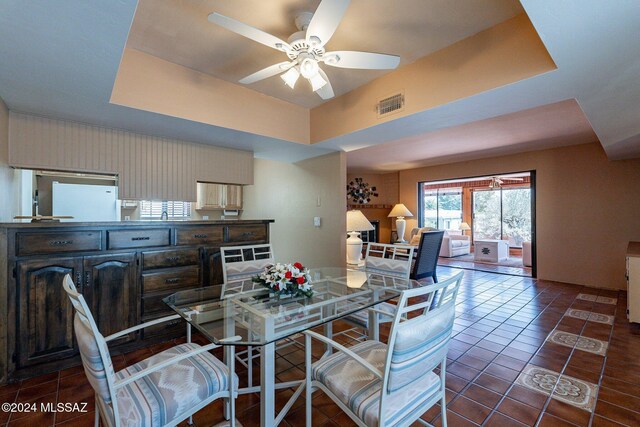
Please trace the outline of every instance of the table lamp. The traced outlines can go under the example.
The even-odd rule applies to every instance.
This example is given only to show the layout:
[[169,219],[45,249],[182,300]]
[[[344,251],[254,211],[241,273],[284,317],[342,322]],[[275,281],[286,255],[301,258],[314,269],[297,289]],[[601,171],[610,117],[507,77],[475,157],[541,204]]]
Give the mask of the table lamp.
[[392,210],[388,215],[388,217],[396,217],[397,243],[406,243],[406,240],[404,240],[404,235],[406,227],[406,222],[404,217],[413,217],[412,213],[408,210],[404,204],[399,203],[394,206]]
[[362,212],[358,210],[347,211],[347,229],[349,236],[347,240],[347,264],[359,264],[361,257],[363,242],[360,237],[360,231],[369,231],[374,229],[373,225],[369,222]]
[[459,228],[462,232],[462,235],[465,235],[465,231],[470,230],[471,228],[467,222],[462,222]]

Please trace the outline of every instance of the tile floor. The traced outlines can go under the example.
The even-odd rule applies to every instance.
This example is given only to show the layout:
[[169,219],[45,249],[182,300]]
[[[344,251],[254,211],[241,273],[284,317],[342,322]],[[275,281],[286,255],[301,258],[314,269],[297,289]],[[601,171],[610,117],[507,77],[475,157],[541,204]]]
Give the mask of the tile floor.
[[[502,265],[499,263],[475,262],[471,259],[462,259],[459,257],[448,258],[444,257],[439,257],[438,262],[438,266],[452,267],[471,270],[521,276],[528,277],[532,277],[532,270],[530,267],[507,265]],[[509,259],[512,261],[519,258],[513,256]]]
[[[526,278],[482,272],[465,271],[464,283],[458,298],[455,334],[450,346],[447,376],[448,426],[602,426],[640,426],[640,327],[628,323],[625,317],[626,297],[623,292],[593,289]],[[58,413],[8,414],[0,412],[0,426],[92,426],[94,417],[93,395],[80,366],[10,385],[0,386],[0,402],[87,402],[88,413]],[[285,381],[302,378],[303,374],[304,352],[293,345],[280,352],[276,365],[278,380]],[[325,396],[319,392],[314,397],[314,426],[355,425]],[[259,424],[259,395],[243,395],[237,400],[238,418],[245,427]],[[222,404],[218,401],[196,414],[194,423],[199,427],[213,425],[222,420]],[[169,342],[113,358],[116,368],[138,361],[173,344]],[[304,426],[303,400],[299,398],[282,425]],[[439,427],[439,408],[435,406],[422,417]],[[276,396],[277,405],[281,408],[293,391],[283,390]],[[439,270],[439,276],[443,278],[459,270],[444,267]],[[238,370],[245,383],[246,371]],[[613,322],[603,321],[608,316]]]

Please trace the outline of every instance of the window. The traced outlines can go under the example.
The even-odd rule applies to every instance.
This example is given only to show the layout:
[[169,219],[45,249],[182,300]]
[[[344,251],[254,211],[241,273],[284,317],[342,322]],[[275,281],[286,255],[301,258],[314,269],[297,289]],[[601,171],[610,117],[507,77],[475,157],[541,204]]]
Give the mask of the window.
[[141,213],[140,215],[141,219],[161,219],[163,212],[167,212],[167,219],[183,219],[191,217],[191,202],[173,201],[141,201],[140,205]]
[[531,241],[531,188],[502,188],[497,190],[474,190],[473,195],[473,232],[474,240],[481,239],[501,239],[508,240],[510,247],[522,247],[522,241]]
[[421,227],[429,227],[446,230],[458,230],[462,221],[462,188],[425,189],[426,183],[421,183],[421,190],[422,196],[420,199],[420,208],[419,219]]

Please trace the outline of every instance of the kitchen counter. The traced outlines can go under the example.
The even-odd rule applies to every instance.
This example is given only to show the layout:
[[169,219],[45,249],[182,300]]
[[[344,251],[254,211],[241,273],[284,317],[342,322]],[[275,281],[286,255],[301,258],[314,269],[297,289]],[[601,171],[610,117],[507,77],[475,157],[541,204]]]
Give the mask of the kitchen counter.
[[95,222],[10,222],[0,223],[0,228],[42,228],[75,227],[85,227],[89,226],[98,227],[136,227],[145,226],[172,225],[180,225],[184,226],[193,225],[225,225],[240,224],[244,225],[269,223],[273,223],[274,219],[242,219],[240,220],[167,220],[145,220],[123,221]]

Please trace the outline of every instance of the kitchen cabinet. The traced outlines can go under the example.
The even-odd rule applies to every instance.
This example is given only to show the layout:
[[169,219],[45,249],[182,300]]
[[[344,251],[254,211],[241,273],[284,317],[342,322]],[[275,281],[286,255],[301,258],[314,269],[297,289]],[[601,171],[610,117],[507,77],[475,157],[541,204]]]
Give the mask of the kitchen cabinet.
[[238,210],[242,209],[242,197],[243,189],[241,185],[204,183],[203,183],[197,183],[197,209],[207,210],[208,209],[221,209]]
[[73,329],[73,308],[62,286],[64,276],[68,274],[76,280],[80,279],[82,272],[82,258],[50,258],[43,260],[33,260],[18,262],[17,267],[17,293],[18,299],[16,332],[17,330],[17,363],[19,367],[26,367],[31,365],[55,360],[71,356],[77,353]]
[[[100,331],[105,336],[172,313],[162,299],[179,290],[221,284],[223,280],[221,265],[220,247],[269,243],[269,220],[236,220],[230,221],[87,223],[0,224],[0,294],[7,294],[9,303],[0,323],[0,382],[27,378],[79,364],[79,356],[73,328],[74,311],[62,286],[64,275],[69,274],[85,298]],[[183,335],[186,330],[185,321],[178,319],[167,324],[155,325],[120,338],[110,344],[110,348],[124,352]]]
[[[104,337],[139,324],[138,303],[140,296],[137,284],[136,253],[125,253],[85,257],[83,262],[84,280],[82,284],[82,292],[93,315],[97,326]],[[118,339],[115,343],[127,342],[135,339],[135,332],[125,337]]]

